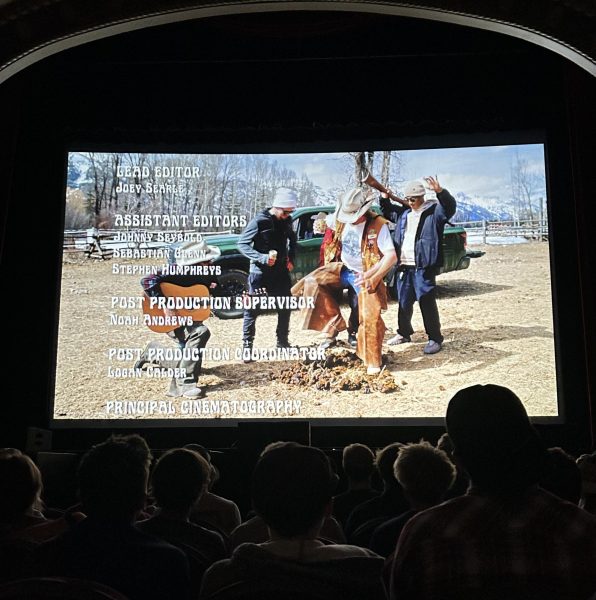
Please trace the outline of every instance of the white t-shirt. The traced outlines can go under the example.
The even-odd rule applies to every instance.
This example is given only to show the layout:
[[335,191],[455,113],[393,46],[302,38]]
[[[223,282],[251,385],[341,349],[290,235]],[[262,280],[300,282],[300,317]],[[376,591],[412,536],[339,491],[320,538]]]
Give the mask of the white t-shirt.
[[434,204],[435,202],[425,201],[418,210],[412,209],[407,215],[406,228],[401,248],[400,264],[406,265],[415,266],[415,238],[422,214],[425,210]]
[[[357,225],[349,224],[345,224],[342,233],[342,243],[341,262],[345,264],[350,270],[360,273],[364,270],[361,250],[362,244],[362,237],[366,223],[364,222]],[[384,224],[379,231],[377,242],[380,251],[385,254],[395,249],[388,226]],[[330,228],[335,230],[336,217],[334,213],[327,217],[327,223]]]

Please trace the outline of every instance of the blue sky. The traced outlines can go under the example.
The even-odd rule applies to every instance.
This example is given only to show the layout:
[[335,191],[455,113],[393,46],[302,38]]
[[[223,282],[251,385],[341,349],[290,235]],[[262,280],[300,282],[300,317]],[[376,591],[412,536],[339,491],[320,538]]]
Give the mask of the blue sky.
[[[511,166],[517,154],[526,161],[530,170],[544,178],[545,171],[544,160],[544,148],[542,144],[520,145],[410,150],[400,151],[403,161],[401,177],[406,180],[421,178],[426,175],[438,175],[441,184],[453,193],[464,192],[471,196],[476,196],[509,198],[511,174]],[[314,153],[310,154],[289,154],[269,155],[280,163],[300,174],[304,172],[316,184],[325,189],[336,187],[344,188],[353,169],[345,153]],[[390,183],[392,188],[399,191],[402,184]]]
[[[390,187],[398,193],[402,193],[404,181],[418,179],[428,175],[437,175],[441,184],[453,194],[462,192],[473,198],[497,199],[507,202],[511,197],[511,167],[517,155],[525,161],[529,170],[542,180],[542,187],[536,186],[534,197],[547,196],[544,188],[545,176],[544,149],[542,144],[514,145],[408,150],[399,151],[402,163],[401,172],[390,180]],[[271,154],[267,156],[300,176],[304,173],[325,192],[335,191],[329,196],[336,196],[337,190],[342,191],[354,185],[353,176],[353,158],[347,153],[334,153]],[[77,153],[70,154],[70,161],[86,163],[85,159],[77,159]],[[376,157],[376,168],[380,168],[381,152]]]

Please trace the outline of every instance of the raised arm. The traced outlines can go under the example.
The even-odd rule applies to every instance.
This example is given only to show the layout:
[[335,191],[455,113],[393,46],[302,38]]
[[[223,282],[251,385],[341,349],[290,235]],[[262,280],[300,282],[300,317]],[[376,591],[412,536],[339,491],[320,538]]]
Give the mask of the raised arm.
[[436,175],[435,177],[429,176],[424,178],[430,188],[436,193],[440,206],[441,206],[447,220],[451,218],[455,214],[457,206],[455,198],[445,189],[441,186]]

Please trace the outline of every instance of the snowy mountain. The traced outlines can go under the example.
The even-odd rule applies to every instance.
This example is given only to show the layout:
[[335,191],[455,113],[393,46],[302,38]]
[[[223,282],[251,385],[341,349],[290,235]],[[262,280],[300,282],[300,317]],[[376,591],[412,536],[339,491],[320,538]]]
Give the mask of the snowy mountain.
[[510,201],[504,201],[498,197],[476,197],[472,198],[463,192],[457,192],[454,196],[457,202],[457,210],[455,216],[450,220],[453,222],[462,222],[488,220],[506,220],[513,219],[513,208]]
[[89,161],[79,153],[70,153],[69,156],[67,174],[67,183],[68,187],[75,189],[83,187],[86,184],[91,184],[92,180],[88,173],[89,169]]

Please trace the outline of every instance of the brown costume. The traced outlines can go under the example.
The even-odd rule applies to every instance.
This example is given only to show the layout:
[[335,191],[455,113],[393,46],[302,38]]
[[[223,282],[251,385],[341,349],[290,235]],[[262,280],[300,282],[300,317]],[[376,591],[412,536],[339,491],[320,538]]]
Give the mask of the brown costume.
[[[324,249],[325,265],[317,269],[295,284],[292,289],[292,294],[296,296],[303,295],[314,298],[314,308],[304,308],[303,329],[309,329],[323,332],[333,336],[347,328],[336,298],[338,291],[342,289],[340,274],[343,265],[340,261],[341,253],[341,240],[344,227],[343,223],[336,221],[336,229],[332,238]],[[375,290],[371,292],[361,289],[358,295],[359,319],[357,354],[367,366],[381,366],[382,361],[381,347],[386,328],[381,315],[382,311],[387,309],[387,295],[385,282],[381,281]],[[381,228],[387,221],[375,213],[369,211],[363,233],[361,246],[364,270],[367,271],[382,259],[382,255],[377,243],[379,233]]]

